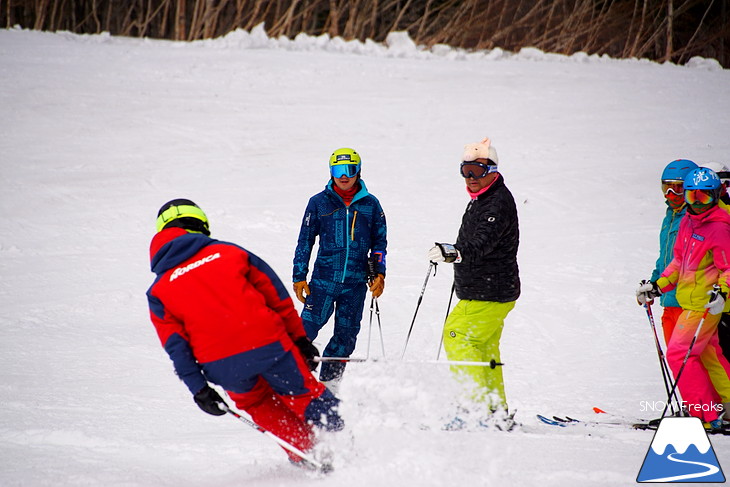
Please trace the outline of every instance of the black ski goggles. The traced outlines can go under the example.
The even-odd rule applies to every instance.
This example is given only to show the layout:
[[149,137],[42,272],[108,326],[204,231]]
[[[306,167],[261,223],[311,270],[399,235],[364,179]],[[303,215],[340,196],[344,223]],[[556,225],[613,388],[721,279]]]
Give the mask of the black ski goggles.
[[460,172],[463,178],[469,178],[480,179],[487,176],[487,175],[498,171],[497,165],[491,164],[487,164],[471,161],[463,161],[460,166]]

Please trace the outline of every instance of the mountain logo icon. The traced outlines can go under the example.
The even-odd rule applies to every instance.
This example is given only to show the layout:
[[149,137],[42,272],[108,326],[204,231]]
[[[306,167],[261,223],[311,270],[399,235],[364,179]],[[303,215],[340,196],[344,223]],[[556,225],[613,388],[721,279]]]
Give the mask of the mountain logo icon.
[[700,419],[693,417],[669,417],[662,419],[649,448],[637,478],[638,483],[649,482],[659,483],[680,482],[724,483],[726,480],[715,453]]

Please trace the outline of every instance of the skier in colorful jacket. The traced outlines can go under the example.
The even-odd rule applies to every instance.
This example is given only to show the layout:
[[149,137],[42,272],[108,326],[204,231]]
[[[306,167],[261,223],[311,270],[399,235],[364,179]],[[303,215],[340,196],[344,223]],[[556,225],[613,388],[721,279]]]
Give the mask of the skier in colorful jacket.
[[[667,361],[676,379],[680,371],[678,386],[687,411],[718,429],[722,426],[723,403],[730,407],[730,364],[722,354],[717,335],[717,328],[721,314],[726,307],[730,275],[730,215],[718,206],[721,193],[720,180],[715,172],[706,168],[697,168],[687,173],[684,183],[684,197],[688,206],[687,215],[681,222],[674,249],[674,257],[657,281],[643,284],[636,290],[640,305],[676,287],[676,297],[683,310],[679,317],[667,347]],[[719,285],[719,291],[713,293],[713,285]]]
[[[685,176],[692,170],[698,167],[694,162],[686,159],[678,159],[669,163],[664,169],[661,176],[661,187],[667,208],[660,230],[660,252],[653,271],[650,280],[655,281],[660,277],[661,273],[673,259],[673,250],[680,223],[686,212],[687,206],[685,202],[683,185]],[[663,311],[661,319],[663,335],[665,339],[665,343],[669,343],[671,335],[682,309],[676,298],[675,289],[661,295],[660,300]]]
[[[204,212],[190,200],[176,199],[164,204],[158,213],[157,232],[151,243],[151,269],[158,276],[147,292],[151,319],[162,345],[172,360],[176,374],[185,383],[201,410],[213,415],[225,415],[225,402],[209,383],[222,387],[238,408],[247,412],[257,424],[303,451],[310,450],[314,444],[313,425],[330,430],[342,429],[343,423],[337,411],[338,401],[311,373],[318,352],[307,338],[301,321],[283,284],[268,265],[254,254],[234,244],[210,238],[208,220]],[[290,459],[294,462],[301,460],[290,454]]]
[[[498,170],[498,156],[488,137],[480,142],[466,145],[459,172],[465,180],[470,201],[463,216],[457,239],[455,244],[438,243],[428,253],[429,261],[454,263],[454,288],[459,301],[445,322],[443,334],[444,348],[450,361],[501,362],[500,341],[505,319],[514,306],[520,294],[520,283],[517,256],[519,241],[518,215],[514,199]],[[459,379],[468,383],[475,394],[471,399],[485,403],[489,410],[476,413],[510,421],[501,367],[475,366],[453,366],[453,370]],[[451,426],[462,427],[464,421],[457,417],[458,422]]]
[[[730,213],[730,194],[727,193],[730,188],[730,169],[724,164],[716,162],[709,162],[702,165],[711,169],[717,173],[722,183],[722,191],[720,199],[719,206]],[[718,329],[718,338],[725,357],[730,361],[730,314],[726,311],[722,315]],[[730,418],[730,413],[726,413],[726,417]]]
[[[323,357],[349,358],[355,349],[367,291],[371,291],[373,298],[379,298],[383,292],[386,270],[387,232],[385,215],[377,198],[369,192],[361,176],[361,159],[359,154],[351,148],[341,148],[332,153],[329,163],[331,179],[323,191],[310,198],[304,213],[293,261],[293,287],[298,299],[303,303],[302,320],[309,339],[314,340],[334,312],[334,332],[323,352]],[[337,390],[347,362],[324,361],[318,378],[332,389]],[[317,238],[319,238],[317,254],[310,281],[308,282],[310,256]]]

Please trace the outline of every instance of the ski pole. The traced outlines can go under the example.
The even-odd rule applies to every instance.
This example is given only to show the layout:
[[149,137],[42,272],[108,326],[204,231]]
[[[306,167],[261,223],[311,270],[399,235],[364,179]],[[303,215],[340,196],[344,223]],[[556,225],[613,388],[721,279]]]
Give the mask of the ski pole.
[[425,291],[432,269],[434,269],[434,276],[436,273],[437,263],[431,261],[429,266],[423,286],[417,302],[417,304],[413,318],[409,328],[403,349],[401,361],[405,355],[408,343],[411,335],[418,311],[422,301]]
[[255,429],[271,439],[283,448],[301,458],[303,462],[321,471],[328,471],[331,467],[320,462],[293,445],[270,432],[251,420],[239,414],[231,409],[225,404],[219,402],[218,405],[222,410],[232,415],[245,424]]
[[[370,309],[370,313],[368,341],[368,356],[369,358],[370,336],[370,330],[372,329],[373,311],[374,310],[377,317],[381,346],[382,356],[385,357],[385,351],[382,330],[379,307],[378,305],[377,298],[373,295],[371,300]],[[368,281],[371,285],[377,276],[376,266],[377,260],[372,254],[368,260]]]
[[370,312],[368,330],[367,347],[365,361],[369,358],[370,353],[371,339],[372,326],[373,320],[374,302],[375,298],[372,296],[369,310]]
[[383,358],[385,358],[385,352],[383,335],[381,323],[380,313],[377,298],[373,298],[375,305],[375,312],[377,319],[380,339],[381,345],[381,350]]
[[444,364],[458,366],[487,366],[493,369],[499,366],[504,366],[505,364],[501,362],[497,362],[495,359],[491,359],[491,360],[487,362],[477,361],[465,361],[443,360],[445,361],[437,360],[415,361],[405,361],[405,363],[434,364]]
[[[666,393],[667,393],[669,398],[674,397],[677,403],[677,411],[681,410],[679,399],[676,393],[672,396],[670,393],[670,374],[668,365],[657,334],[655,322],[651,308],[648,302],[644,304],[649,322],[652,329],[655,340],[655,345],[656,347]],[[675,413],[673,402],[671,405],[672,414]]]
[[313,360],[320,363],[325,362],[336,362],[340,363],[353,362],[365,362],[371,360],[367,358],[345,357],[315,357]]
[[[706,308],[699,323],[698,324],[697,329],[690,343],[686,354],[678,372],[664,409],[661,418],[664,418],[667,412],[671,398],[677,388],[679,380],[690,356],[691,352],[700,332],[704,322],[709,312],[709,308]],[[710,300],[712,302],[720,288],[716,283],[713,287],[713,291]]]
[[380,339],[382,356],[385,357],[385,352],[380,313],[378,304],[377,299],[373,296],[371,299],[370,309],[369,307],[370,313],[368,331],[368,341],[366,354],[365,361],[369,360],[370,353],[371,339],[371,335],[373,319],[373,311],[377,318]]
[[444,338],[443,337],[446,321],[448,318],[450,311],[452,301],[455,290],[455,281],[452,285],[451,292],[444,321],[444,325],[442,329],[439,346],[437,354],[436,360],[439,360]]
[[[405,363],[434,364],[459,365],[470,366],[488,366],[493,369],[499,366],[506,365],[493,359],[487,362],[481,361],[461,361],[439,360],[427,360],[423,361],[411,360],[404,360],[401,362]],[[349,362],[376,362],[380,359],[371,359],[348,357],[315,357],[314,362],[340,362],[344,363]],[[388,360],[384,360],[384,362],[388,362]]]

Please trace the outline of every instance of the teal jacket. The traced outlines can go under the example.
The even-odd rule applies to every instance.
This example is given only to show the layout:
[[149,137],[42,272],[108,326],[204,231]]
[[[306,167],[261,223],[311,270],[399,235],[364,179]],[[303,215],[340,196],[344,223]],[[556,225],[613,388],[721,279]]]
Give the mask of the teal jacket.
[[[660,234],[660,253],[651,276],[651,281],[656,281],[660,276],[662,272],[669,264],[673,259],[673,249],[679,229],[680,223],[686,212],[686,205],[684,205],[677,211],[672,210],[667,203],[667,211],[662,223]],[[660,297],[660,304],[664,307],[680,307],[676,297],[675,290],[671,290]]]

